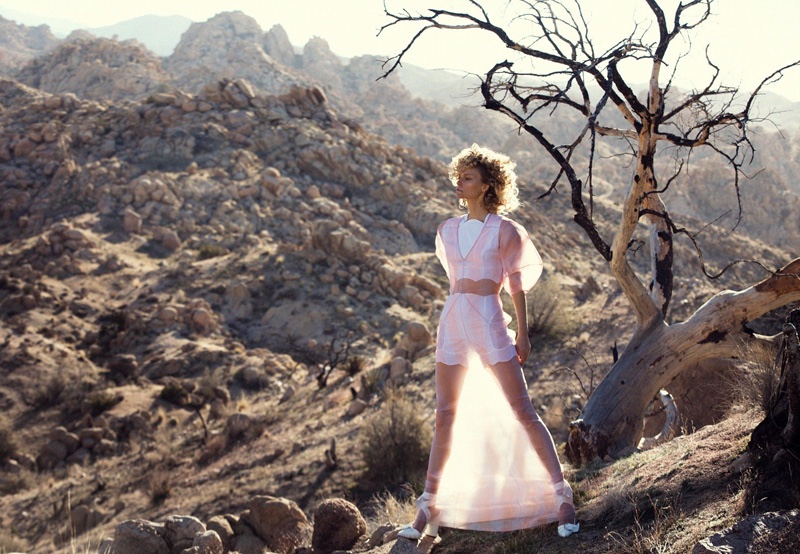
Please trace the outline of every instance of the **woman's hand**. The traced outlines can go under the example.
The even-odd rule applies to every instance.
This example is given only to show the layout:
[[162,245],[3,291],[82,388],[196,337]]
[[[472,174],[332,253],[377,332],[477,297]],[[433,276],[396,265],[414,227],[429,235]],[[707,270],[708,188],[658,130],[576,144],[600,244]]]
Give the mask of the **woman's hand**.
[[515,346],[520,364],[520,365],[524,365],[530,354],[531,348],[530,341],[528,336],[526,332],[518,333]]

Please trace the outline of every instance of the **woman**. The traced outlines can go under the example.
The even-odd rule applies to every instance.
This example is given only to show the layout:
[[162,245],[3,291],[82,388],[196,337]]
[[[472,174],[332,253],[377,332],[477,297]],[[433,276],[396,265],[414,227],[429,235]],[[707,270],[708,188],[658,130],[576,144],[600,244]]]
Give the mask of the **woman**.
[[[558,534],[565,537],[578,531],[571,489],[564,479],[551,436],[533,408],[521,368],[531,351],[527,330],[526,293],[542,274],[542,260],[522,226],[501,215],[519,206],[514,163],[505,155],[474,145],[458,154],[447,168],[461,206],[467,209],[468,214],[445,221],[437,231],[436,252],[450,280],[450,295],[440,316],[436,355],[436,422],[424,493],[418,499],[416,520],[402,529],[398,535],[417,541],[428,528],[424,541],[429,548],[440,526],[505,532],[558,521]],[[510,294],[520,331],[516,336],[506,327],[511,318],[503,312],[499,295],[502,287]]]

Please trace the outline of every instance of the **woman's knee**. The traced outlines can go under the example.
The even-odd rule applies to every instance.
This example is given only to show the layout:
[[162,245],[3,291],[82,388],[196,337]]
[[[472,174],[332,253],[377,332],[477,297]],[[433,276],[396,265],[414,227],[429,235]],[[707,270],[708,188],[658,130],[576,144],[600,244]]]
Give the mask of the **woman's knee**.
[[529,397],[524,396],[508,400],[509,401],[513,412],[516,418],[525,425],[542,425],[541,421],[531,402]]

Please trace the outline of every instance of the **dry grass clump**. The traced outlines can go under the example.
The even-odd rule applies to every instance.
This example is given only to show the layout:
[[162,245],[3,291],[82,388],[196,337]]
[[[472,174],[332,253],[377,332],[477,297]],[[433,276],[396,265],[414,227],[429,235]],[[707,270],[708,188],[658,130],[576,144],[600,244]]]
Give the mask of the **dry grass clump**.
[[147,481],[147,491],[153,505],[158,505],[164,502],[170,496],[173,485],[171,476],[168,470],[161,468],[155,468],[150,474]]
[[111,409],[122,401],[122,397],[108,390],[99,390],[89,393],[86,399],[86,408],[92,416],[97,416]]
[[366,368],[368,364],[367,359],[363,356],[358,355],[349,358],[345,363],[345,367],[344,368],[348,375],[353,376],[358,374]]
[[756,410],[765,415],[773,408],[777,399],[780,377],[780,368],[775,366],[775,360],[776,352],[772,346],[764,343],[755,343],[742,346],[740,350],[740,361],[733,371],[729,372],[725,384],[728,391],[728,411],[739,409],[743,411]]
[[366,421],[361,431],[361,456],[367,467],[366,475],[370,480],[387,484],[393,484],[403,481],[414,482],[425,470],[432,437],[430,426],[411,402],[401,393],[392,389],[386,389],[386,397],[381,409]]
[[34,409],[44,409],[58,405],[64,400],[64,393],[67,387],[67,381],[62,374],[57,373],[46,380],[46,382],[35,388],[28,402]]
[[675,542],[671,536],[671,531],[679,525],[684,516],[680,510],[678,499],[668,503],[660,503],[648,497],[649,505],[643,508],[638,505],[636,499],[630,496],[629,500],[633,513],[633,524],[629,526],[627,530],[610,532],[606,537],[609,543],[613,545],[613,551],[620,554],[679,554],[680,550],[676,549]]
[[362,373],[360,377],[361,389],[366,398],[368,398],[380,391],[383,382],[382,377],[382,367],[375,367]]
[[5,416],[0,416],[0,466],[18,454],[19,446],[10,425]]
[[571,295],[566,292],[562,286],[560,278],[556,275],[551,275],[539,281],[527,294],[528,329],[530,336],[547,337],[558,337],[573,332],[577,322],[573,319],[574,309],[574,300]]
[[368,522],[370,527],[376,527],[386,524],[404,524],[413,520],[416,515],[415,498],[414,492],[410,487],[406,487],[404,491],[406,493],[398,497],[388,493],[381,493],[373,497],[370,503]]

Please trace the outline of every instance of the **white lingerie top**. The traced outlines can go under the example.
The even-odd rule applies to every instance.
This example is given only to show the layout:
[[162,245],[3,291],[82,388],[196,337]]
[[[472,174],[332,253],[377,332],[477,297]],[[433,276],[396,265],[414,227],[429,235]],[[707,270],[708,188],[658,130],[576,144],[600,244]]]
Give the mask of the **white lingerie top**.
[[472,247],[480,234],[482,229],[488,216],[482,221],[478,219],[468,219],[468,215],[464,214],[462,223],[458,228],[458,237],[459,247],[462,257],[466,257]]
[[436,254],[443,266],[450,282],[450,293],[497,294],[502,286],[510,294],[529,290],[541,276],[543,267],[541,258],[531,241],[525,228],[512,220],[490,212],[478,232],[478,236],[467,252],[463,255],[459,238],[461,227],[469,226],[462,216],[449,219],[439,226],[436,239]]

